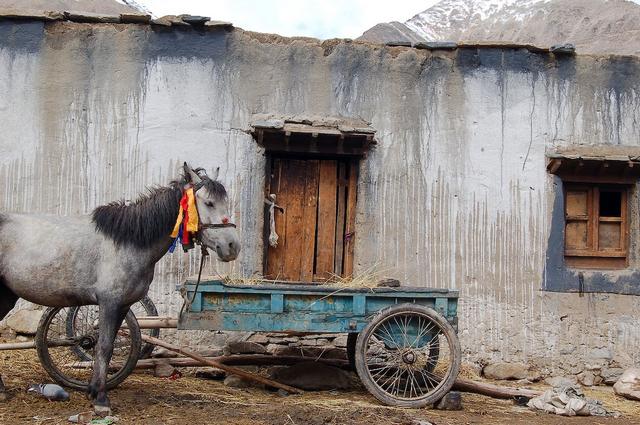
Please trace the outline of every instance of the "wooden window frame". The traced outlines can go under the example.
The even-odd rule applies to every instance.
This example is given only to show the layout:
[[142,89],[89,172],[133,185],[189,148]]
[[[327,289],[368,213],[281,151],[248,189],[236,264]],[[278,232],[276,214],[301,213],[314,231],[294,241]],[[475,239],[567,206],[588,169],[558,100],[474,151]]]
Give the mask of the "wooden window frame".
[[[566,264],[570,267],[577,268],[622,269],[628,266],[629,226],[629,206],[630,186],[622,184],[583,183],[567,182],[564,185],[564,215],[565,219],[564,230],[565,234],[564,243],[564,255]],[[599,225],[605,222],[613,222],[620,223],[620,248],[616,249],[610,248],[599,248]],[[568,249],[566,245],[567,241],[567,226],[573,222],[587,222],[587,249]],[[601,191],[612,192],[619,192],[621,196],[621,204],[620,217],[600,216],[600,204],[599,199]],[[579,192],[581,191],[587,192],[586,206],[587,210],[587,215],[568,215],[567,192]]]

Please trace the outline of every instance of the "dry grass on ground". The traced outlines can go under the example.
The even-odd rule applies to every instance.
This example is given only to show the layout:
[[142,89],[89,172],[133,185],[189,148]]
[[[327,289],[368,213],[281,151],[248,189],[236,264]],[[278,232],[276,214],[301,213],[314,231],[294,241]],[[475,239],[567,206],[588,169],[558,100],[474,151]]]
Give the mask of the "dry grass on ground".
[[[349,392],[309,392],[299,396],[282,396],[258,388],[238,389],[225,387],[221,382],[198,379],[193,376],[193,369],[184,369],[184,377],[174,381],[153,377],[149,372],[134,374],[118,388],[110,393],[114,412],[120,419],[119,424],[176,424],[180,425],[213,424],[269,425],[282,424],[350,424],[375,425],[411,424],[414,419],[428,420],[440,425],[451,424],[640,424],[640,403],[619,398],[607,387],[587,391],[589,396],[602,400],[607,408],[615,408],[623,413],[622,418],[564,418],[531,412],[508,401],[496,400],[474,394],[463,394],[464,411],[448,412],[424,409],[416,410],[395,408],[382,405],[362,389]],[[68,416],[92,408],[89,402],[82,393],[72,392],[70,402],[49,402],[24,392],[29,383],[51,381],[40,366],[34,351],[0,352],[0,368],[11,395],[10,400],[0,404],[0,424],[67,424]]]

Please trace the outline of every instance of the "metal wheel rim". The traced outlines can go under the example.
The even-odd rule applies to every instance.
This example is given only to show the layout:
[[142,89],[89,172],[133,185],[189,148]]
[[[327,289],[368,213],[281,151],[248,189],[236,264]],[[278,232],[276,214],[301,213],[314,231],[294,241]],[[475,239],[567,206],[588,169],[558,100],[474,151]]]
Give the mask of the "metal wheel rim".
[[[92,321],[98,318],[97,306],[85,305],[84,306],[70,307],[68,311],[67,322],[67,337],[72,338],[78,331],[74,328],[78,322],[82,322],[86,317],[90,317]],[[157,316],[157,311],[155,306],[150,298],[146,297],[131,306],[130,310],[136,317]],[[92,361],[91,354],[79,346],[72,348],[79,359],[83,361]],[[149,343],[143,343],[140,352],[140,358],[146,358],[150,356],[155,346]],[[141,333],[145,334],[152,337],[159,337],[160,333],[160,329],[153,328],[149,329],[141,329]]]
[[[42,363],[47,365],[47,372],[59,383],[75,389],[83,390],[87,388],[93,372],[95,346],[88,348],[79,346],[82,342],[92,338],[97,344],[98,332],[93,330],[93,324],[88,329],[89,319],[80,326],[75,322],[71,328],[74,334],[69,334],[69,320],[78,320],[78,314],[70,314],[69,308],[54,308],[38,331],[42,333],[42,344],[38,349]],[[139,352],[139,346],[134,347],[133,340],[128,333],[118,333],[114,342],[114,353],[109,367],[107,371],[107,387],[119,382],[123,373],[128,375],[127,364],[132,352],[137,356]],[[79,368],[85,363],[90,363],[89,367]],[[131,320],[129,316],[125,319],[127,323]],[[84,356],[79,356],[80,351]]]
[[[83,322],[87,315],[87,311],[82,307],[89,307],[87,306],[81,306],[79,307],[74,307],[70,308],[67,314],[66,325],[66,334],[68,338],[74,338],[79,332],[75,327],[78,322]],[[88,351],[81,344],[74,345],[72,349],[80,361],[92,361],[92,357]],[[97,332],[95,334],[97,337]]]
[[[452,342],[447,337],[440,324],[423,312],[408,311],[394,313],[386,317],[369,330],[364,345],[366,355],[365,370],[374,386],[381,391],[398,400],[405,401],[418,401],[428,397],[444,385],[447,377],[454,368],[454,360],[451,354],[446,360],[441,357],[442,337],[446,340],[449,353],[453,353],[454,349]],[[384,361],[371,361],[368,355],[373,337],[375,346],[374,354],[385,355],[388,360]],[[417,319],[418,330],[414,336],[408,332],[408,327]],[[418,346],[420,341],[431,334],[434,334],[428,345]],[[450,362],[445,370],[436,371],[438,363]],[[395,328],[402,329],[403,333],[398,335],[391,330]],[[389,348],[387,342],[388,342],[400,348]]]
[[[130,310],[134,314],[136,318],[151,316],[157,316],[158,314],[156,307],[152,300],[147,296],[132,305]],[[155,347],[154,345],[146,342],[143,342],[141,346],[140,355],[140,359],[146,358],[150,357]],[[141,329],[141,333],[153,337],[158,338],[160,335],[160,328],[148,328],[146,329]]]

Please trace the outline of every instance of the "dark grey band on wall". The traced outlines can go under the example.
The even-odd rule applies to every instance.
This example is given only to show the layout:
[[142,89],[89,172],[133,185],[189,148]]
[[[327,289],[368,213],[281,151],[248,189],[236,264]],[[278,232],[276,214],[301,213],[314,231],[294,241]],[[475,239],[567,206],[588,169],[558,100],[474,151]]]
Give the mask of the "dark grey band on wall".
[[19,26],[9,20],[0,20],[0,48],[4,48],[11,49],[12,52],[31,53],[39,53],[41,48],[41,44],[44,37],[44,22],[36,21],[31,21],[21,22]]
[[586,292],[609,293],[633,295],[640,295],[640,270],[632,268],[611,271],[599,270],[576,269],[567,267],[564,260],[564,229],[565,225],[564,210],[563,181],[558,177],[554,175],[554,199],[551,223],[548,242],[542,289],[546,291],[557,292]]

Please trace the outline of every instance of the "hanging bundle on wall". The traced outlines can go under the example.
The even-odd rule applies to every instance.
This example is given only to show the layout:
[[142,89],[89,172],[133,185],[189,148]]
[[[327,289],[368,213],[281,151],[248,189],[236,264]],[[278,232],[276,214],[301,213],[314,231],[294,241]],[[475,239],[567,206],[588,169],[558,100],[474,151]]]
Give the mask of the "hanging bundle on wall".
[[269,206],[269,213],[270,231],[268,240],[271,247],[277,247],[278,243],[278,236],[276,232],[275,221],[275,209],[277,208],[284,212],[284,209],[275,203],[276,198],[276,194],[270,194],[268,199],[265,199],[265,203]]

